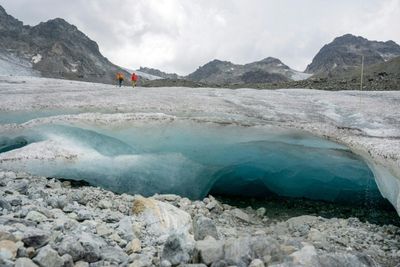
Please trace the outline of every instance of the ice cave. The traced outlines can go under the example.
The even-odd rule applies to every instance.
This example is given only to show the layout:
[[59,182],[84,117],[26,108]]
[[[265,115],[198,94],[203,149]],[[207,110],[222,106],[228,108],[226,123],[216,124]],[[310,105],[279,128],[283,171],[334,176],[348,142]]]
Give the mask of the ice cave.
[[158,193],[173,193],[193,199],[204,198],[207,194],[259,198],[267,198],[275,195],[360,205],[371,201],[377,205],[385,200],[381,195],[371,170],[365,162],[343,145],[302,132],[275,127],[257,126],[222,125],[214,123],[198,123],[187,121],[175,121],[164,123],[144,123],[137,125],[119,127],[77,124],[44,124],[0,135],[0,168],[27,171],[33,174],[79,180],[120,193],[140,194],[148,196]]

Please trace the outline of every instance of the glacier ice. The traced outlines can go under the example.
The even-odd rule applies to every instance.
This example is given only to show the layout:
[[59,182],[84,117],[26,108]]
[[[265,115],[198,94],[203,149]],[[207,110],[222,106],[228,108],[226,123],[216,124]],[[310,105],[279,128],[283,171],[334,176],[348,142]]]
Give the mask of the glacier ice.
[[[198,123],[187,121],[165,122],[115,127],[85,125],[58,125],[50,124],[38,126],[14,134],[26,137],[27,144],[12,150],[5,150],[0,155],[0,168],[28,171],[40,175],[73,179],[83,179],[92,184],[104,187],[117,192],[139,193],[145,195],[151,195],[157,193],[174,193],[194,199],[202,198],[209,193],[232,196],[263,197],[275,195],[360,204],[370,201],[378,202],[383,201],[372,172],[366,163],[345,146],[298,131],[274,127],[222,125],[211,123]],[[4,140],[14,140],[15,136],[2,136]]]

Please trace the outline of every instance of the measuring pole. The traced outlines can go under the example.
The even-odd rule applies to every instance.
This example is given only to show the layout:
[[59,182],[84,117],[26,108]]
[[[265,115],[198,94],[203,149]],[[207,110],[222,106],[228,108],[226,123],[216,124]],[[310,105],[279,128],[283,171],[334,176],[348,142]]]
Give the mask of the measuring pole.
[[363,79],[364,65],[364,56],[362,56],[361,71],[361,77],[360,86],[360,90],[364,89],[363,88]]

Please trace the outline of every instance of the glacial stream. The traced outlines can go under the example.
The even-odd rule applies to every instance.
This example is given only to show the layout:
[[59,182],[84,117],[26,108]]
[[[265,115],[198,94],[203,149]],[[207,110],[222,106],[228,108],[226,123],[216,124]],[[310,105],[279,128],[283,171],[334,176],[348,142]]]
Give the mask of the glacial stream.
[[120,193],[140,194],[148,196],[158,193],[173,193],[193,199],[200,199],[210,194],[226,198],[255,199],[278,199],[284,197],[313,200],[363,207],[371,205],[377,208],[387,207],[388,203],[381,195],[375,182],[373,174],[365,162],[346,147],[330,141],[297,131],[267,127],[248,127],[184,121],[131,124],[127,126],[61,125],[47,124],[20,131],[0,135],[0,168],[5,169],[28,171],[32,174],[76,180],[84,180],[92,185],[99,186]]

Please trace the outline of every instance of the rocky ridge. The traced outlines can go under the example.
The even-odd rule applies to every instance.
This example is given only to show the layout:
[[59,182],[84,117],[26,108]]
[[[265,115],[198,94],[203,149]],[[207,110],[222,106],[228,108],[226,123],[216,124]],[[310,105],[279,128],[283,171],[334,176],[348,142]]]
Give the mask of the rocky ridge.
[[345,74],[345,73],[361,66],[362,56],[364,56],[364,63],[366,67],[374,64],[383,63],[396,57],[400,56],[400,46],[392,41],[383,42],[371,41],[362,37],[348,34],[336,38],[330,43],[324,46],[313,59],[312,63],[307,66],[306,72],[316,75],[320,75],[335,76]]
[[[100,53],[98,45],[75,26],[70,24],[61,18],[56,18],[32,27],[25,25],[20,21],[7,14],[5,10],[0,5],[0,59],[5,61],[9,58],[16,58],[24,64],[26,68],[38,72],[41,76],[55,78],[60,78],[85,81],[107,83],[113,83],[115,79],[115,73],[119,71],[129,75],[129,74],[119,67],[113,64]],[[10,75],[21,75],[16,68],[8,70]],[[22,65],[11,61],[12,65]]]
[[156,195],[150,198],[123,194],[119,195],[98,188],[83,186],[76,187],[77,183],[32,176],[28,174],[0,171],[0,266],[7,266],[198,266],[281,266],[396,266],[400,258],[400,228],[390,225],[381,226],[360,222],[357,218],[341,219],[328,219],[312,216],[295,217],[282,221],[266,217],[264,207],[255,210],[251,208],[241,209],[221,203],[211,196],[200,201],[194,201],[174,195]]

